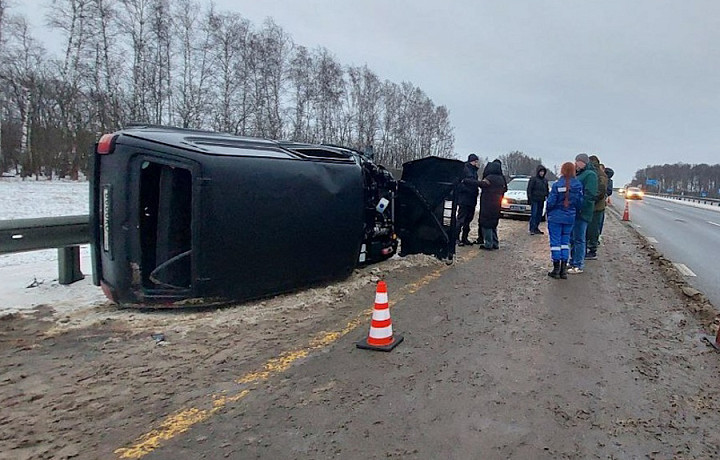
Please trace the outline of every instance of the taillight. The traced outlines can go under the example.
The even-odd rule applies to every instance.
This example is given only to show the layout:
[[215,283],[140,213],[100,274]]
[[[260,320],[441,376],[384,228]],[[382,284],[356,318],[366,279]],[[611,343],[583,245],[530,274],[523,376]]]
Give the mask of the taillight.
[[115,145],[115,140],[117,136],[116,134],[104,134],[100,139],[97,145],[96,150],[97,154],[109,154],[113,152]]
[[103,281],[101,281],[101,288],[103,292],[109,300],[115,303],[117,303],[117,299],[115,295],[115,293],[112,287]]

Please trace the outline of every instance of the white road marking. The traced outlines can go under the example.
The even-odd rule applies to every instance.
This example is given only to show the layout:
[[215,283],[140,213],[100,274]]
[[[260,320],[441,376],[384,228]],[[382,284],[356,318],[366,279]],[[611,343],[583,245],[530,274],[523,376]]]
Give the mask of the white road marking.
[[672,209],[665,207],[663,209],[671,212],[673,211]]
[[720,224],[710,221],[707,221],[707,223],[720,227]]
[[639,225],[635,225],[636,228],[643,228]]
[[692,277],[696,277],[696,274],[685,265],[681,263],[674,263],[674,265],[681,274],[685,276]]
[[646,238],[648,242],[653,243],[658,243],[658,240],[656,238],[652,237],[648,237]]

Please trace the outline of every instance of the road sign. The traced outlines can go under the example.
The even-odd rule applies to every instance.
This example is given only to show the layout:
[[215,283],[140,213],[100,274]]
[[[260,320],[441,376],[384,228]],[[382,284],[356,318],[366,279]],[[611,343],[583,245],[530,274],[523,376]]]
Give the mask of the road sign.
[[646,179],[646,185],[653,186],[657,186],[658,184],[658,180],[656,179]]

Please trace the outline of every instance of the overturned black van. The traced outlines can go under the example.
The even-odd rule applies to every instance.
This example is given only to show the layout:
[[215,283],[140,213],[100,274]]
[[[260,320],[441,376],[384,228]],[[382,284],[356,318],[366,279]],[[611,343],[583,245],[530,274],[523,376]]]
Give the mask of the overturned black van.
[[95,146],[91,178],[91,220],[94,284],[101,286],[109,299],[122,304],[177,307],[247,300],[286,292],[320,282],[347,277],[357,265],[385,260],[400,250],[402,254],[429,253],[451,261],[454,253],[454,191],[464,165],[459,161],[432,157],[416,161],[407,169],[413,177],[399,181],[361,152],[337,146],[301,144],[158,126],[136,126],[103,136]]

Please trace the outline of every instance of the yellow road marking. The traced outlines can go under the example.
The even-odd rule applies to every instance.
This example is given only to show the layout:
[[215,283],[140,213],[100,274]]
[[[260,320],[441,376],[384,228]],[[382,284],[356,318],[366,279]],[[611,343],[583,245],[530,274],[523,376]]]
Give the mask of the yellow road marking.
[[[113,452],[123,459],[139,459],[152,452],[167,441],[187,431],[194,425],[208,419],[218,411],[230,404],[242,399],[250,393],[250,389],[245,389],[233,395],[211,395],[212,407],[207,409],[193,407],[179,411],[169,416],[156,428],[138,438],[131,446],[117,449]],[[310,341],[307,347],[282,353],[279,357],[271,358],[263,365],[262,369],[246,374],[235,381],[239,384],[257,384],[285,371],[289,368],[299,359],[306,357],[313,351],[328,346],[355,329],[364,322],[371,313],[373,309],[367,309],[360,313],[341,330],[321,333]],[[414,283],[408,284],[389,304],[390,308],[407,296],[415,293],[434,280],[438,279],[451,266],[443,266]],[[475,257],[478,253],[472,253],[463,257],[463,263]]]
[[213,395],[213,407],[209,409],[190,408],[176,413],[168,417],[161,423],[159,427],[142,436],[138,440],[133,446],[126,448],[121,448],[114,451],[120,458],[129,459],[138,459],[150,453],[162,444],[161,443],[189,430],[194,425],[210,418],[213,414],[221,409],[229,403],[238,401],[247,395],[250,391],[246,389],[232,396],[223,396]]

